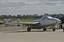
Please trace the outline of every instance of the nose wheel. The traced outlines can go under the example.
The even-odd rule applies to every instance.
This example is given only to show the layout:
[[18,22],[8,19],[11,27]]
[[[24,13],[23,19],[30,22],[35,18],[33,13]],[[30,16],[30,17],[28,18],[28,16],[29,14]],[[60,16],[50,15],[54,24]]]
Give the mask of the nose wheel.
[[27,31],[30,32],[31,30],[30,26],[29,28],[28,26]]
[[52,29],[54,31],[57,29],[54,29],[56,28]]

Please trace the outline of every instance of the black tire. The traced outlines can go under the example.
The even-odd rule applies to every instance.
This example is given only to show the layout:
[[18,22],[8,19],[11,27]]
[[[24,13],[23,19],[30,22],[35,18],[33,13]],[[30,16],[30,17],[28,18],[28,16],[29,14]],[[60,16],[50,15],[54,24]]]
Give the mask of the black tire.
[[46,28],[43,28],[43,31],[46,31]]
[[57,29],[54,29],[56,28],[52,29],[54,31]]
[[21,26],[19,24],[16,26]]
[[28,26],[27,31],[30,32],[31,30],[30,26],[29,28]]

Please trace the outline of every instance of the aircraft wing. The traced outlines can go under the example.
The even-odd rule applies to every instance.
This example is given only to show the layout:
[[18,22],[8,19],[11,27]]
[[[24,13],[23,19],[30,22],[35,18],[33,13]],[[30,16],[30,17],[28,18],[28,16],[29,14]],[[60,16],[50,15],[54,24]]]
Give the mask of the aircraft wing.
[[40,23],[38,22],[19,22],[20,24],[27,25],[34,25]]

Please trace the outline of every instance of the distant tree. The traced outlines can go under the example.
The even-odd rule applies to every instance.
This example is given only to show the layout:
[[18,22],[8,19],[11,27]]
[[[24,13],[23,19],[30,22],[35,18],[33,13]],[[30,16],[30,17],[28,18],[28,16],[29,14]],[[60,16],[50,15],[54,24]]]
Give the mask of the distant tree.
[[0,16],[0,19],[3,20],[5,18],[2,16]]
[[6,17],[11,18],[12,18],[12,15],[9,15]]
[[9,16],[5,15],[1,15],[2,17],[7,18]]
[[17,18],[21,18],[22,16],[21,15],[17,15],[16,19]]

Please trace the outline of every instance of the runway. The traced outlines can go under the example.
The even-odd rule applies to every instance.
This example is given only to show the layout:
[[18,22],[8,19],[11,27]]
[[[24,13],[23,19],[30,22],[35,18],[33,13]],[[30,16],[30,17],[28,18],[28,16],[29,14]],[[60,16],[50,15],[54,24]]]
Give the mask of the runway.
[[[16,27],[12,26],[14,27],[9,26],[7,27],[0,26],[0,42],[64,42],[64,33],[62,29],[59,29],[54,32],[50,29],[46,29],[48,30],[45,32],[42,31],[42,28],[41,30],[37,29],[32,29],[32,31],[30,32],[26,32],[26,29],[24,27],[23,29],[20,27],[14,26]],[[18,30],[19,30],[19,31],[18,32]]]
[[14,33],[10,32],[11,33],[4,32],[0,32],[0,42],[64,42],[64,33],[62,32],[18,32]]

